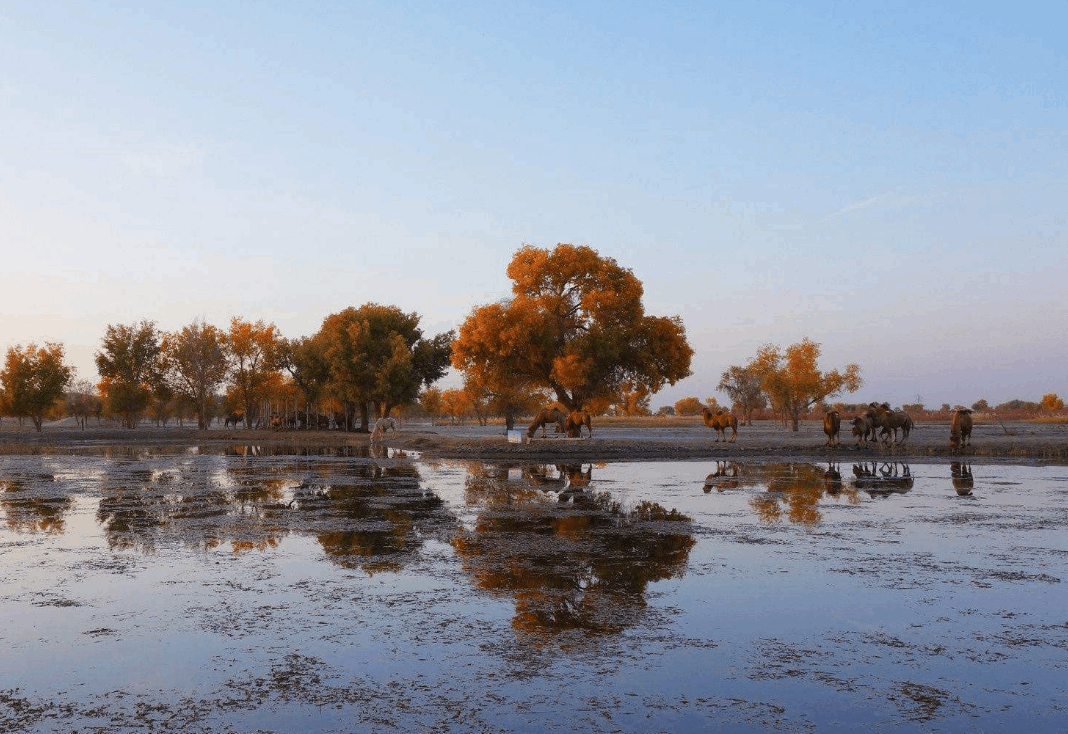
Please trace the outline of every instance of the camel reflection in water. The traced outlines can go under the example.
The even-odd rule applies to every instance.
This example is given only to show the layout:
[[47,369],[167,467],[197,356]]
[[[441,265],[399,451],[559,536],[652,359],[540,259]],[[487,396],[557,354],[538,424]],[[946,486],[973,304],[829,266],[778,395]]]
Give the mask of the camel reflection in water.
[[715,488],[719,493],[729,489],[736,489],[749,484],[757,483],[752,477],[747,477],[744,472],[743,466],[731,461],[717,461],[713,472],[708,474],[704,483],[703,491],[708,494]]
[[[764,522],[775,523],[784,520],[801,525],[815,525],[822,520],[818,502],[824,497],[859,505],[861,490],[874,499],[909,492],[915,484],[909,464],[902,462],[863,462],[852,464],[852,479],[845,481],[839,464],[832,461],[824,467],[819,465],[788,463],[746,464],[717,460],[714,471],[704,479],[703,490],[707,495],[714,487],[718,492],[748,486],[764,486],[765,491],[752,497],[748,503]],[[954,486],[963,488],[970,480],[970,468],[954,469]]]
[[717,461],[713,472],[706,476],[702,489],[707,494],[716,489],[719,493],[731,489],[762,486],[766,491],[754,495],[748,503],[764,523],[776,523],[784,520],[801,525],[815,525],[823,518],[817,507],[824,496],[857,504],[859,500],[855,487],[844,485],[840,467],[836,462],[829,462],[825,468],[817,465],[793,463],[744,464],[727,461]]
[[[518,474],[505,465],[471,464],[464,491],[466,504],[479,508],[475,526],[459,531],[451,541],[465,569],[480,589],[515,600],[513,627],[523,632],[556,637],[569,632],[591,635],[614,634],[636,623],[645,610],[645,592],[650,582],[682,575],[695,540],[690,518],[649,501],[627,509],[607,491],[596,491],[592,465],[523,466]],[[565,504],[559,498],[569,496]]]
[[974,480],[970,464],[958,461],[953,461],[950,465],[951,479],[952,485],[958,496],[973,496]]
[[858,489],[863,489],[872,497],[885,497],[895,494],[904,494],[911,490],[915,484],[908,464],[903,462],[882,462],[874,461],[853,464],[853,486]]

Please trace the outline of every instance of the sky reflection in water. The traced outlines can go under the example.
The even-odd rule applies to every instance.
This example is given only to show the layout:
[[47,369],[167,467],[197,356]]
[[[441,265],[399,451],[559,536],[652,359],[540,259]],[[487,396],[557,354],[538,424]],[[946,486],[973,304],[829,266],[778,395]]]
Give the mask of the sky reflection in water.
[[980,720],[995,729],[1026,724],[1045,729],[1063,717],[1061,697],[1068,684],[1068,541],[1068,468],[965,464],[664,462],[554,465],[431,461],[389,450],[372,457],[365,448],[286,451],[237,446],[227,450],[126,449],[0,457],[0,645],[0,722],[7,731],[92,727],[99,713],[132,728],[348,730],[357,725],[387,730],[444,725],[460,715],[470,729],[618,729],[793,730],[804,727],[966,730]]

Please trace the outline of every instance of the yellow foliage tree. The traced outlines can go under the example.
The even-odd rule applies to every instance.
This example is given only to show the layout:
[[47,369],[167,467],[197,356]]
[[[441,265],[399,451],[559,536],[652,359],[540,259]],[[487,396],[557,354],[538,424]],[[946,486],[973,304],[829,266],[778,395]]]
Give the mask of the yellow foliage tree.
[[818,361],[821,351],[819,344],[805,338],[801,342],[788,346],[784,351],[775,345],[767,344],[760,348],[756,357],[749,367],[761,376],[761,385],[769,397],[773,406],[791,419],[793,431],[799,431],[800,416],[816,403],[845,391],[854,392],[863,384],[858,364],[851,363],[841,372],[834,370],[824,373],[819,370]]
[[469,393],[462,389],[448,389],[441,392],[441,402],[442,408],[446,414],[450,417],[450,421],[455,422],[463,423],[465,416],[471,412],[473,408],[472,402]]
[[1065,405],[1064,401],[1058,397],[1057,393],[1050,393],[1043,396],[1041,403],[1043,409],[1049,412],[1053,412],[1064,409]]
[[516,252],[506,272],[513,283],[511,300],[477,307],[463,324],[453,347],[452,365],[488,387],[511,385],[531,390],[548,389],[567,410],[582,409],[593,397],[617,394],[625,381],[652,393],[689,375],[692,351],[680,318],[646,316],[642,302],[643,286],[630,270],[619,266],[614,259],[602,257],[589,247],[560,244],[551,251],[527,245]]
[[228,394],[235,407],[243,411],[246,427],[251,428],[253,419],[257,416],[258,404],[267,396],[269,387],[278,375],[277,365],[281,346],[281,337],[275,324],[265,324],[261,319],[253,323],[233,316],[225,341],[231,365],[230,382]]
[[704,405],[700,399],[694,396],[690,396],[679,400],[674,404],[675,414],[679,416],[691,416],[701,414]]
[[10,347],[7,351],[3,369],[0,373],[0,395],[5,411],[13,415],[30,417],[37,431],[41,431],[44,418],[58,401],[62,399],[65,389],[73,378],[74,369],[65,363],[64,347],[58,343],[48,342],[42,347],[32,343],[24,347]]

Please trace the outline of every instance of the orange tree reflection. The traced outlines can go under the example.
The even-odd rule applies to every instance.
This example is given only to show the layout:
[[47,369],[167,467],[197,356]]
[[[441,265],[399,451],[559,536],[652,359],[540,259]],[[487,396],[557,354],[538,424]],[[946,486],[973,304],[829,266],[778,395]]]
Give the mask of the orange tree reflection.
[[646,607],[645,592],[650,582],[682,575],[695,540],[690,518],[649,501],[627,509],[608,492],[592,489],[592,469],[568,465],[524,467],[470,465],[466,485],[466,503],[479,508],[474,528],[461,528],[451,540],[465,568],[478,587],[494,594],[510,596],[515,600],[514,628],[531,633],[559,633],[573,630],[588,634],[614,634],[635,623]]

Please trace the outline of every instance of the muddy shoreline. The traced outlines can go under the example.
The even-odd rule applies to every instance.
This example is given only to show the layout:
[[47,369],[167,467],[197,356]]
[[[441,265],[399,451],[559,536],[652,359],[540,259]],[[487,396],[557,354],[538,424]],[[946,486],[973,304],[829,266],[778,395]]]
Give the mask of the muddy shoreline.
[[[612,422],[595,425],[594,435],[581,439],[565,439],[551,434],[520,443],[509,443],[502,425],[433,425],[413,422],[386,436],[381,444],[393,449],[416,451],[428,457],[497,460],[553,460],[610,461],[674,459],[761,460],[783,459],[839,462],[889,460],[904,461],[938,457],[985,463],[1018,462],[1068,465],[1068,424],[1017,422],[1000,425],[976,425],[972,446],[955,452],[948,442],[948,426],[940,423],[919,423],[907,440],[895,445],[859,446],[848,436],[837,447],[829,447],[819,425],[805,424],[797,433],[785,430],[779,424],[767,421],[740,428],[736,443],[717,442],[713,433],[699,423],[664,425]],[[141,427],[133,430],[107,426],[91,426],[84,430],[64,425],[45,427],[42,433],[5,423],[0,429],[0,453],[76,450],[107,445],[248,445],[266,447],[370,447],[368,434],[328,431],[283,431]]]

